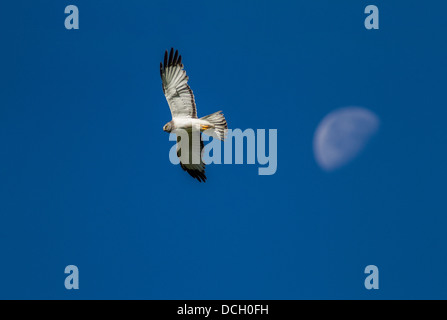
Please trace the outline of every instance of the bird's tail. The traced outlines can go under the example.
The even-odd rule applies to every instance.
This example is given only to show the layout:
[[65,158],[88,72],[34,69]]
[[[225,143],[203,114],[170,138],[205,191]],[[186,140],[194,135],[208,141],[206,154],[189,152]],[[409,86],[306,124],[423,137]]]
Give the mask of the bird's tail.
[[227,133],[227,129],[228,129],[226,120],[222,112],[223,111],[219,111],[201,118],[201,120],[205,120],[213,124],[214,128],[214,132],[216,135],[218,139],[223,140],[225,139]]

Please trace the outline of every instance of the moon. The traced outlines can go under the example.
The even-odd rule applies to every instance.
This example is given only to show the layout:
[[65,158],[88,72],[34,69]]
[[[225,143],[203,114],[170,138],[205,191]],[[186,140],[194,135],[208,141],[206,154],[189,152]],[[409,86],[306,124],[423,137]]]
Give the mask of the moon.
[[378,131],[380,119],[372,112],[362,107],[345,107],[334,111],[325,116],[319,124],[315,132],[313,144],[314,150],[314,154],[316,161],[323,170],[332,171],[341,167],[352,161],[365,147],[373,135]]

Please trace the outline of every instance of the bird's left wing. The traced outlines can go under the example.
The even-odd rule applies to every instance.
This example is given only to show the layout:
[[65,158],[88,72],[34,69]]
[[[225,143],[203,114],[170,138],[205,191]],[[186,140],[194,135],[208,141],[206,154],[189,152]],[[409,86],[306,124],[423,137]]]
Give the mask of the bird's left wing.
[[164,63],[160,63],[160,73],[162,81],[163,91],[169,105],[171,112],[173,118],[178,117],[197,118],[197,112],[193,93],[187,82],[188,81],[188,77],[181,61],[182,57],[178,55],[178,51],[176,50],[174,55],[174,50],[172,47],[168,56],[168,51],[165,52],[164,59]]

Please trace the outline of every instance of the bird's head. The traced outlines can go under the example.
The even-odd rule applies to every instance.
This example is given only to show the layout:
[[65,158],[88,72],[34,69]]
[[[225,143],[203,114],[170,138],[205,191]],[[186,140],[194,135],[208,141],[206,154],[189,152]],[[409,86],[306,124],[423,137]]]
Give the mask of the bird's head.
[[172,130],[172,122],[168,122],[168,123],[164,125],[163,130],[163,131],[167,132],[171,132]]

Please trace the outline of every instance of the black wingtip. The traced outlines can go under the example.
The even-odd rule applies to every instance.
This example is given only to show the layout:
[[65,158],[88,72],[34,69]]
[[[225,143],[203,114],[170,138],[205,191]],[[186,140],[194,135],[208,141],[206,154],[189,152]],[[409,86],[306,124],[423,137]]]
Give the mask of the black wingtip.
[[175,65],[174,66],[180,65],[179,66],[183,67],[182,61],[182,57],[176,49],[174,52],[174,48],[171,47],[170,51],[166,50],[165,49],[164,59],[162,63],[161,64],[161,70],[164,71],[167,67]]
[[182,165],[181,164],[182,169],[188,173],[191,177],[199,181],[200,182],[206,182],[207,178],[205,174],[205,172],[203,172],[196,170],[189,170],[185,167]]
[[207,178],[204,173],[205,172],[195,171],[188,171],[188,172],[192,177],[196,179],[200,182],[204,182],[205,183]]
[[176,65],[179,63],[177,61],[178,57],[178,50],[176,50],[175,53],[173,60],[173,64]]
[[174,50],[172,47],[169,54],[169,59],[168,66],[171,66],[173,63],[173,58]]
[[168,58],[168,52],[166,49],[164,57],[164,68],[168,67],[167,66]]

